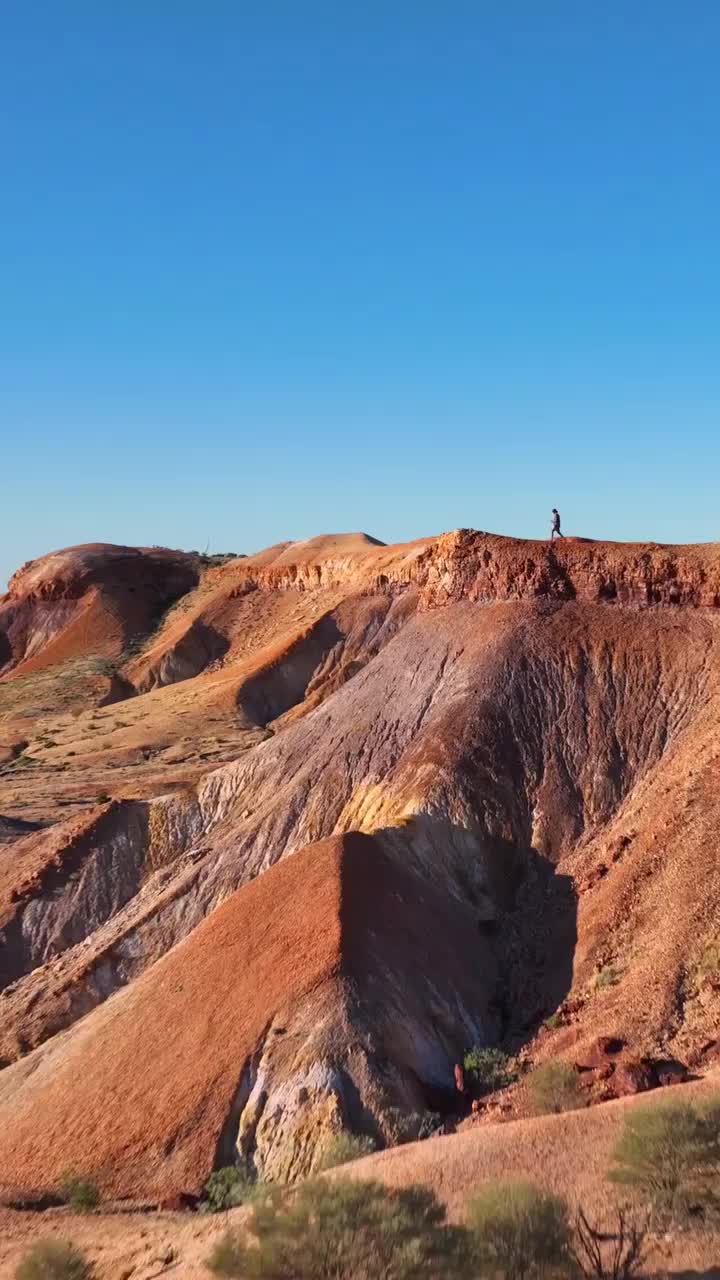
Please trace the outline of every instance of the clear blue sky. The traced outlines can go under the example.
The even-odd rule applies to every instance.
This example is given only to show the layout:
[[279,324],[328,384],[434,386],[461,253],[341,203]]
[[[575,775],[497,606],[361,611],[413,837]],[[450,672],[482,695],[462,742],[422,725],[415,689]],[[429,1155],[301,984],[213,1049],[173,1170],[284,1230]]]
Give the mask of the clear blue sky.
[[6,5],[0,47],[0,423],[2,438],[0,581],[22,560],[73,542],[103,540],[249,551],[276,540],[353,528],[395,541],[462,525],[542,537],[555,504],[568,531],[597,536],[685,541],[719,539],[720,387],[720,7],[715,0],[546,0],[45,0]]

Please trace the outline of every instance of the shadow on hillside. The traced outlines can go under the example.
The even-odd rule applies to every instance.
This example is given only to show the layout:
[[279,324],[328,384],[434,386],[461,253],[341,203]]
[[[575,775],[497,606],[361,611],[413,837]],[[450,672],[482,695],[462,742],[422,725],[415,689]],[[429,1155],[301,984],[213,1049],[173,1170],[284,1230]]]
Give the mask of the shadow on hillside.
[[543,1021],[555,1012],[569,993],[572,984],[574,959],[577,942],[577,897],[572,877],[557,873],[554,865],[534,848],[523,849],[515,847],[514,852],[522,867],[522,875],[512,903],[504,911],[498,925],[496,951],[500,976],[502,1039],[509,1051],[515,1052],[536,1033]]
[[13,655],[12,648],[8,636],[4,630],[0,632],[0,671],[12,661]]
[[709,1269],[697,1270],[663,1270],[663,1275],[666,1280],[720,1280],[720,1266],[713,1265]]
[[411,851],[415,869],[437,883],[440,864],[450,892],[454,892],[476,913],[478,934],[494,958],[489,1011],[496,1029],[496,1040],[515,1053],[564,1000],[571,987],[577,935],[577,900],[572,878],[558,873],[551,861],[533,848],[524,848],[501,838],[488,837],[432,815],[415,815],[403,826],[374,833],[400,857]]

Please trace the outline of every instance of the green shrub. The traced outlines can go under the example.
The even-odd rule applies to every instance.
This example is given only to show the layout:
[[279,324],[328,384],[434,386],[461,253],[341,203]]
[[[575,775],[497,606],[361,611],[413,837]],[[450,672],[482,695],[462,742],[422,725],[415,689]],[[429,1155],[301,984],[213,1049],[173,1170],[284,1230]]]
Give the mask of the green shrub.
[[540,1114],[558,1113],[579,1108],[584,1104],[577,1073],[569,1063],[558,1060],[553,1060],[541,1064],[530,1073],[527,1085],[528,1092],[534,1111]]
[[255,1187],[236,1166],[228,1166],[212,1172],[204,1186],[205,1198],[200,1207],[206,1211],[214,1213],[225,1211],[244,1203],[253,1196]]
[[376,1144],[372,1138],[365,1136],[358,1136],[344,1131],[329,1138],[322,1149],[319,1166],[320,1170],[326,1170],[349,1163],[374,1152],[376,1148]]
[[682,1221],[692,1211],[700,1210],[707,1215],[717,1211],[720,1194],[718,1179],[720,1172],[720,1096],[704,1104],[677,1100],[651,1107],[633,1108],[626,1118],[623,1132],[615,1147],[609,1177],[612,1181],[631,1188],[650,1205],[657,1214],[672,1221]]
[[507,1280],[528,1280],[553,1268],[561,1270],[569,1267],[571,1235],[567,1206],[563,1200],[540,1190],[529,1181],[513,1180],[488,1185],[468,1206],[468,1224],[474,1236],[476,1257],[482,1268]]
[[394,1107],[385,1109],[383,1116],[383,1133],[388,1145],[394,1146],[426,1139],[438,1131],[442,1124],[442,1119],[439,1113],[430,1111],[418,1112],[408,1112]]
[[60,1184],[60,1195],[64,1202],[77,1211],[82,1212],[89,1212],[97,1208],[100,1202],[100,1193],[97,1185],[91,1178],[68,1172],[63,1177]]
[[546,1019],[544,1025],[548,1029],[556,1029],[563,1025],[563,1020],[562,1016],[559,1012],[555,1012]]
[[615,985],[619,982],[619,976],[615,969],[611,966],[607,966],[600,969],[595,978],[595,989],[599,991]]
[[254,1210],[249,1227],[255,1243],[246,1246],[242,1232],[229,1230],[214,1248],[207,1265],[215,1274],[228,1277],[267,1277],[276,1280],[363,1280],[420,1280],[469,1275],[466,1231],[445,1224],[445,1209],[425,1187],[389,1188],[378,1182],[312,1179],[293,1189],[272,1187]]
[[16,1280],[90,1280],[94,1274],[94,1269],[81,1252],[71,1243],[49,1239],[40,1241],[33,1245],[20,1262],[15,1272]]
[[482,1048],[477,1046],[466,1052],[463,1062],[467,1082],[484,1093],[502,1089],[515,1081],[516,1075],[506,1054],[496,1048]]

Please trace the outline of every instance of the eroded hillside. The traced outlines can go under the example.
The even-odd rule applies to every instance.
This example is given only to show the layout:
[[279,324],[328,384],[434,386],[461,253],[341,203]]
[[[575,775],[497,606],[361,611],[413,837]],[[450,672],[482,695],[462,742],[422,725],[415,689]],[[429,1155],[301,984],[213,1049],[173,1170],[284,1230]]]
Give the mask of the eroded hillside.
[[[1,1018],[0,1165],[12,1186],[38,1192],[69,1165],[89,1169],[111,1193],[138,1196],[197,1192],[209,1170],[235,1150],[261,1176],[288,1179],[311,1167],[327,1134],[347,1126],[387,1142],[391,1117],[452,1099],[453,1065],[470,1043],[500,1043],[542,1055],[612,1030],[640,1049],[697,1059],[717,1032],[719,992],[698,979],[703,951],[720,937],[720,733],[720,547],[627,546],[567,540],[554,546],[459,531],[395,548],[356,534],[285,545],[213,568],[181,553],[86,547],[50,556],[17,574],[0,608],[5,664],[0,683],[3,841],[0,847]],[[539,1028],[557,1010],[553,1034]]]

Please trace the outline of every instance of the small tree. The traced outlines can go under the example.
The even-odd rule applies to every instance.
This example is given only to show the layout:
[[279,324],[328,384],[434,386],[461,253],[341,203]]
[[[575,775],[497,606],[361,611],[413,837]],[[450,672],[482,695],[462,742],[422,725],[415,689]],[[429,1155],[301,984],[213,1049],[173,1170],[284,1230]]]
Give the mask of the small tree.
[[595,989],[599,991],[603,990],[618,984],[620,979],[616,970],[611,966],[605,966],[598,971],[595,978]]
[[237,1206],[247,1201],[252,1195],[255,1189],[253,1184],[234,1166],[228,1166],[212,1172],[205,1185],[205,1199],[200,1207],[214,1213],[221,1212]]
[[573,1258],[581,1274],[588,1280],[629,1280],[641,1270],[646,1257],[647,1221],[640,1222],[630,1216],[625,1209],[617,1209],[614,1232],[604,1232],[596,1225],[592,1225],[581,1208],[577,1213],[574,1226],[574,1238],[571,1250]]
[[395,1146],[426,1139],[441,1130],[443,1121],[440,1114],[432,1111],[416,1112],[409,1112],[397,1107],[389,1107],[384,1110],[382,1117],[383,1136],[388,1145]]
[[500,1275],[506,1280],[520,1280],[541,1275],[547,1268],[562,1270],[569,1266],[571,1237],[567,1206],[563,1200],[540,1190],[530,1182],[518,1180],[489,1184],[468,1206],[468,1223],[474,1235],[478,1261],[484,1268]]
[[718,1176],[720,1172],[720,1097],[704,1105],[675,1101],[651,1107],[633,1108],[626,1119],[624,1129],[613,1153],[613,1163],[608,1175],[611,1180],[631,1188],[646,1200],[656,1213],[671,1220],[682,1220],[690,1211],[699,1209],[707,1213],[718,1207]]
[[62,1199],[72,1208],[79,1212],[90,1212],[99,1206],[101,1196],[98,1186],[90,1177],[68,1172],[63,1175],[60,1185],[60,1194]]
[[464,1054],[463,1066],[468,1082],[484,1094],[504,1088],[514,1082],[516,1075],[506,1054],[496,1048],[484,1048],[475,1046]]
[[312,1179],[295,1188],[271,1188],[254,1209],[249,1228],[256,1242],[248,1247],[241,1233],[229,1230],[214,1248],[207,1265],[215,1274],[228,1277],[266,1277],[278,1280],[360,1280],[430,1280],[440,1274],[447,1277],[467,1275],[467,1233],[445,1224],[445,1209],[424,1186],[393,1189],[376,1182]]
[[50,1239],[37,1242],[24,1256],[15,1271],[16,1280],[92,1280],[94,1269],[81,1252],[71,1243]]
[[569,1063],[558,1060],[553,1060],[541,1064],[532,1071],[528,1079],[528,1093],[535,1111],[541,1114],[558,1113],[579,1108],[584,1104],[576,1071]]
[[319,1165],[319,1170],[326,1170],[346,1164],[374,1152],[376,1148],[375,1141],[371,1137],[354,1135],[347,1132],[341,1132],[330,1137],[324,1145],[322,1149]]

